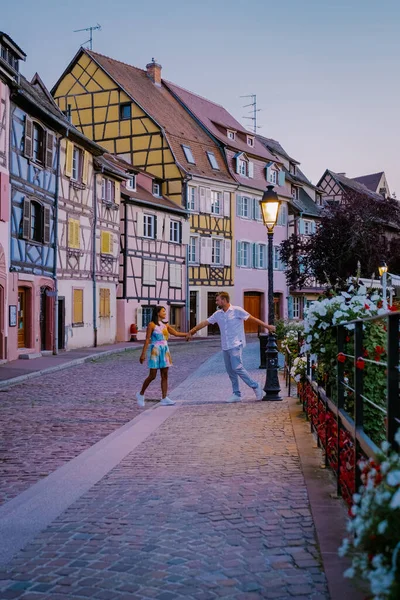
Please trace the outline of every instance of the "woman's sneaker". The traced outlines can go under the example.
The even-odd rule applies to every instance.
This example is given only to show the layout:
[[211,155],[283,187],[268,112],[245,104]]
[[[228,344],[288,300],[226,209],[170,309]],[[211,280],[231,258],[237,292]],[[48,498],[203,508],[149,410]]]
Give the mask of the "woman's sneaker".
[[175,401],[172,400],[168,397],[166,397],[162,399],[160,404],[163,406],[170,406],[175,405]]
[[137,392],[136,395],[137,403],[139,407],[144,407],[145,405],[145,396],[140,394],[140,392]]
[[227,399],[226,402],[230,403],[239,402],[241,401],[241,397],[235,394],[231,394],[233,395]]
[[262,399],[264,396],[264,391],[260,384],[259,383],[255,389],[254,387],[254,391],[256,398],[256,400],[262,400]]

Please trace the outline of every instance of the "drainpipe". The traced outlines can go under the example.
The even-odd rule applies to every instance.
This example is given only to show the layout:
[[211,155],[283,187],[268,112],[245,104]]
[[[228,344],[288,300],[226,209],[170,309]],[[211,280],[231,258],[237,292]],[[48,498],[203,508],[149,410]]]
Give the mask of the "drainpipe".
[[[93,161],[93,177],[94,181],[93,190],[93,215],[94,217],[93,222],[92,253],[92,268],[93,290],[93,321],[94,343],[94,347],[97,347],[97,293],[96,270],[96,243],[97,221],[97,203],[96,184],[97,186],[96,178],[96,174]],[[103,173],[103,167],[100,172]]]
[[58,347],[59,343],[58,336],[58,314],[59,310],[58,293],[58,278],[57,273],[58,251],[58,208],[60,173],[60,165],[61,141],[69,134],[67,129],[66,136],[58,137],[57,148],[56,179],[55,188],[54,220],[54,265],[53,269],[54,275],[54,292],[55,296],[53,317],[54,321],[53,350],[53,355],[58,355]]
[[[189,242],[186,246],[185,252],[186,270],[185,269],[186,275],[186,297],[185,301],[186,321],[187,327],[186,331],[190,331],[190,301],[189,278],[189,248],[190,238]],[[184,197],[187,203],[187,198],[188,182],[189,178],[185,178],[183,186],[184,193]],[[189,226],[190,228],[190,215],[188,215]],[[190,229],[189,232],[190,235]]]

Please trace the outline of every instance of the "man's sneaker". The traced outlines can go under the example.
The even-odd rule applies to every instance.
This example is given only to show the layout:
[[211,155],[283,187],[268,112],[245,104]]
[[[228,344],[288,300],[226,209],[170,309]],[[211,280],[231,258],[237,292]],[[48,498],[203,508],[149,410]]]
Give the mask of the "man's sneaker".
[[168,397],[166,397],[162,399],[160,404],[163,406],[170,406],[175,405],[175,401],[172,400]]
[[140,392],[137,392],[136,395],[137,403],[139,407],[144,407],[145,405],[145,396],[140,394]]
[[241,401],[241,397],[235,394],[234,393],[231,397],[226,400],[226,402],[230,403],[239,402]]
[[256,398],[256,400],[262,400],[262,399],[264,395],[264,391],[260,384],[259,383],[255,389],[254,387],[254,391]]

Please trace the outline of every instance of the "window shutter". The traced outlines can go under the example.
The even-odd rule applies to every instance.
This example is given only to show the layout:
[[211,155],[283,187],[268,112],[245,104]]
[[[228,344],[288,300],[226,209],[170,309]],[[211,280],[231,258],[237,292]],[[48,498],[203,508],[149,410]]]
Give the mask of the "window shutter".
[[291,320],[293,319],[293,298],[294,297],[290,296],[288,298],[288,319]]
[[106,292],[105,297],[105,307],[106,317],[110,317],[111,315],[110,298],[111,292],[110,294],[110,289],[106,289],[105,292]]
[[223,212],[224,216],[229,217],[230,215],[230,200],[231,200],[230,196],[230,192],[223,192],[223,201],[224,205]]
[[164,240],[168,242],[171,241],[172,238],[171,233],[171,221],[169,217],[167,216],[165,216],[164,223]]
[[79,249],[80,247],[80,225],[79,221],[75,221],[74,226],[74,247]]
[[287,205],[285,204],[281,204],[282,218],[282,225],[286,225],[287,221]]
[[[185,220],[182,224],[182,238],[181,243],[186,245],[189,244],[190,230],[190,224],[188,220]],[[197,259],[197,252],[196,254],[196,261]]]
[[115,182],[114,201],[116,204],[120,204],[120,193],[121,185],[119,181],[117,181]]
[[143,328],[143,323],[142,325],[143,317],[143,309],[140,307],[138,307],[136,311],[136,323],[138,330],[144,329]]
[[89,154],[86,150],[82,152],[83,156],[82,177],[82,184],[87,185],[88,181],[88,176],[89,158]]
[[83,323],[83,289],[74,289],[73,294],[73,323],[78,324]]
[[311,224],[311,230],[312,234],[315,234],[316,230],[316,225],[315,221],[312,221]]
[[99,293],[99,316],[102,317],[104,316],[104,289],[102,288],[100,288]]
[[154,239],[157,239],[157,217],[158,216],[154,215]]
[[200,240],[201,240],[200,255],[200,263],[203,264],[207,264],[207,240],[205,237],[201,237]]
[[25,239],[29,239],[30,231],[30,200],[26,198],[24,198],[23,203],[23,218],[22,237]]
[[285,182],[285,173],[282,169],[278,174],[278,185],[280,186],[284,186]]
[[248,218],[250,219],[254,219],[254,203],[252,198],[248,198]]
[[137,212],[136,225],[136,236],[139,237],[143,237],[144,232],[143,221],[143,213],[139,212]]
[[236,173],[239,174],[240,174],[240,156],[236,157]]
[[27,115],[25,118],[25,124],[24,147],[24,155],[28,158],[32,158],[33,154],[33,124],[31,119]]
[[257,268],[258,264],[257,255],[257,245],[256,243],[252,243],[251,246],[251,252],[252,256],[251,263],[251,268]]
[[236,264],[239,268],[241,265],[241,242],[237,241],[236,244]]
[[269,182],[270,182],[271,168],[272,163],[270,163],[266,165],[266,181]]
[[302,313],[301,311],[300,318],[303,319],[304,319],[306,315],[307,305],[307,300],[306,296],[303,296]]
[[301,217],[299,220],[299,232],[302,236],[305,232],[304,221]]
[[50,241],[50,209],[46,207],[44,209],[43,230],[43,243],[48,244]]
[[211,212],[211,190],[210,188],[206,188],[206,197],[205,212],[208,214],[212,213]]
[[243,212],[243,199],[241,195],[237,195],[237,199],[236,206],[237,210],[236,211],[237,216],[242,216]]
[[254,176],[254,163],[250,161],[249,160],[248,167],[248,176],[249,178],[253,178]]
[[206,239],[206,246],[207,250],[206,255],[207,259],[206,264],[211,265],[212,263],[212,239],[213,238],[209,237],[207,238]]
[[66,155],[65,170],[65,174],[68,178],[72,176],[72,172],[73,154],[74,148],[73,144],[69,141],[67,139],[66,146]]
[[227,266],[231,266],[231,254],[232,244],[230,239],[225,239],[224,242],[224,265]]
[[179,222],[178,225],[178,238],[179,244],[182,244],[183,232],[182,222]]
[[199,208],[200,212],[205,213],[206,211],[206,190],[204,187],[200,187],[199,189],[200,195],[200,204]]
[[176,287],[181,288],[182,286],[182,268],[180,264],[175,264],[175,283]]
[[54,141],[54,134],[48,131],[46,133],[46,138],[45,159],[45,165],[46,169],[52,169],[53,167],[53,163]]

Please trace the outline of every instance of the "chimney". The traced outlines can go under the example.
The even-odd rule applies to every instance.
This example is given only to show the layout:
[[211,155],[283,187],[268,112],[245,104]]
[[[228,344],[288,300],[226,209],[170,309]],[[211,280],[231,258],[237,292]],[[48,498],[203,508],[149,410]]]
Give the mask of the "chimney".
[[147,75],[152,81],[156,86],[161,87],[161,72],[162,66],[156,62],[154,58],[152,58],[152,62],[146,65]]

